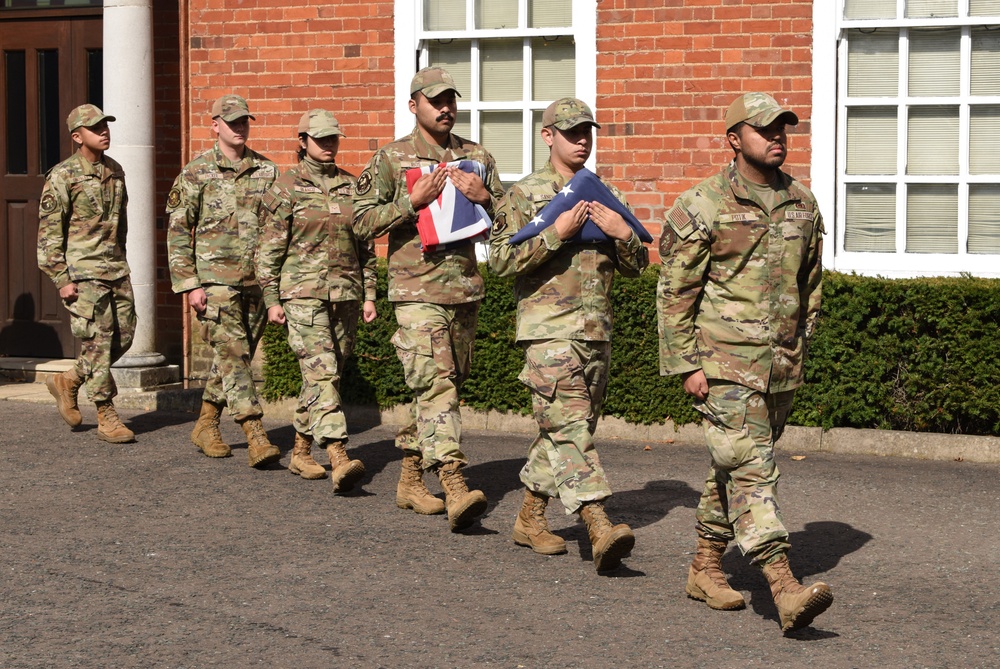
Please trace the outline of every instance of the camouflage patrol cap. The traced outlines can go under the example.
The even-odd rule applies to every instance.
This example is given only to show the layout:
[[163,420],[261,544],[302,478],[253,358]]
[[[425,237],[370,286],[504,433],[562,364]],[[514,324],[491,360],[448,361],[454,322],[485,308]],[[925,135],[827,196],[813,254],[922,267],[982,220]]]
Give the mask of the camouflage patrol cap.
[[457,96],[461,97],[451,74],[443,68],[437,67],[428,67],[420,70],[416,73],[411,81],[410,92],[411,96],[418,91],[428,98],[433,98],[446,91],[453,90]]
[[734,126],[741,122],[745,122],[754,127],[765,127],[783,115],[787,115],[790,125],[798,125],[798,116],[790,110],[781,107],[774,98],[764,93],[753,92],[744,94],[732,102],[725,113],[725,125],[727,132]]
[[575,98],[567,97],[558,100],[549,105],[544,111],[542,117],[542,127],[554,126],[561,130],[567,130],[587,122],[597,128],[601,127],[595,120],[590,107],[582,101]]
[[323,109],[313,109],[302,115],[299,122],[298,129],[299,134],[306,134],[316,139],[322,138],[335,135],[345,136],[339,126],[339,122],[331,112]]
[[111,121],[115,121],[116,117],[104,114],[103,110],[92,104],[84,104],[73,109],[67,117],[67,127],[71,133],[79,127],[91,127],[99,123],[103,120]]
[[231,94],[227,94],[217,99],[212,106],[211,115],[212,119],[221,118],[225,121],[233,121],[245,117],[256,120],[254,116],[250,114],[249,108],[245,99],[239,95]]

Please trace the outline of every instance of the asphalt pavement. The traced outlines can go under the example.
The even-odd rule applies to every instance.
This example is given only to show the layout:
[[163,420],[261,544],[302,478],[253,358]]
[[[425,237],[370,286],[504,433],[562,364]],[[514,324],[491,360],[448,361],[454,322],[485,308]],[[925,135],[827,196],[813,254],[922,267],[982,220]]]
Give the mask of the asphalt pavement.
[[549,523],[568,542],[569,554],[544,558],[512,543],[509,535],[523,495],[518,477],[530,436],[467,431],[463,446],[471,461],[465,476],[490,499],[483,521],[462,534],[450,533],[444,516],[422,516],[395,508],[394,493],[399,469],[391,425],[354,425],[349,450],[368,467],[360,491],[335,498],[328,479],[307,482],[285,470],[293,434],[287,423],[265,422],[284,454],[280,465],[262,472],[248,468],[243,433],[227,420],[223,434],[234,447],[234,458],[206,459],[189,442],[193,413],[122,412],[138,443],[111,446],[97,440],[93,405],[83,404],[83,428],[71,432],[50,405],[0,401],[0,569],[0,667],[524,667],[819,667],[830,668],[995,667],[1000,659],[1000,546],[996,518],[999,465],[791,451],[779,452],[781,505],[791,534],[793,570],[807,583],[822,579],[834,589],[834,606],[805,630],[783,636],[764,578],[732,548],[723,562],[732,583],[750,602],[744,611],[718,612],[685,597],[683,588],[694,545],[693,514],[708,465],[703,445],[615,440],[598,432],[598,448],[616,493],[606,506],[613,521],[630,523],[638,540],[623,568],[604,576],[594,572],[585,528],[558,505],[549,507]]

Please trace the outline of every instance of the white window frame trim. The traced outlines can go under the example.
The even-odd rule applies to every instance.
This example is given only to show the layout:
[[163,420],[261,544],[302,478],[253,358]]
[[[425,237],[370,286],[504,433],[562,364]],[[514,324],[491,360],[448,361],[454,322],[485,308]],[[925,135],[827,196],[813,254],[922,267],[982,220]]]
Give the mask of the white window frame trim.
[[[572,35],[576,44],[575,75],[576,97],[588,103],[594,111],[597,120],[601,123],[600,112],[597,108],[596,61],[597,52],[596,37],[597,0],[572,0],[572,28],[510,29],[491,29],[459,31],[435,31],[434,36],[443,39],[467,39],[479,37],[502,38],[546,37],[556,35]],[[396,138],[410,134],[414,126],[414,118],[408,107],[410,81],[417,70],[418,40],[423,19],[423,2],[419,0],[394,0],[394,23],[395,38],[394,49],[394,124]],[[460,97],[459,110],[475,112],[494,109],[508,110],[516,107],[509,103],[480,102],[473,111]],[[525,123],[523,129],[524,163],[530,163],[532,123]],[[595,169],[600,142],[597,131],[594,149],[587,163],[588,169]],[[524,175],[519,173],[505,173],[500,176],[506,181],[512,181]],[[519,0],[519,16],[527,16],[527,0]],[[468,16],[472,16],[476,0],[466,0]],[[522,109],[534,109],[538,104],[527,102],[516,105]],[[473,68],[477,68],[477,51],[473,49]],[[476,92],[470,92],[470,99],[478,99]],[[478,86],[478,77],[473,76],[473,86]],[[525,80],[524,85],[526,92],[531,83]],[[478,135],[468,139],[479,142]],[[550,100],[540,106],[543,110]]]
[[[998,104],[1000,96],[970,96],[968,79],[971,55],[970,31],[972,27],[998,24],[996,17],[967,17],[969,0],[958,0],[959,17],[936,19],[906,19],[852,20],[843,18],[844,0],[831,3],[813,0],[813,63],[812,170],[813,190],[825,211],[834,213],[828,220],[823,260],[825,266],[840,271],[899,278],[922,276],[955,276],[966,273],[983,277],[1000,277],[1000,254],[968,254],[968,184],[1000,182],[999,175],[969,175],[968,170],[968,140],[969,109],[972,104]],[[900,95],[894,97],[851,100],[851,106],[894,106],[898,112],[898,158],[902,164],[906,143],[908,109],[910,105],[929,104],[958,105],[960,112],[959,175],[909,176],[901,163],[895,176],[883,177],[846,175],[846,131],[847,87],[846,76],[840,76],[839,64],[846,61],[847,42],[841,38],[846,29],[888,27],[904,29],[926,27],[962,27],[960,47],[961,66],[960,95],[949,98],[923,98]],[[958,185],[958,252],[953,254],[907,253],[905,249],[905,225],[897,225],[897,251],[893,253],[851,252],[844,250],[847,183],[897,183],[897,223],[905,208],[906,183],[954,183]],[[904,90],[908,64],[906,49],[900,48],[900,90]],[[897,16],[902,16],[906,0],[898,0]],[[828,201],[835,204],[834,209],[823,207]],[[901,36],[901,48],[908,39]],[[845,138],[838,147],[837,137]]]

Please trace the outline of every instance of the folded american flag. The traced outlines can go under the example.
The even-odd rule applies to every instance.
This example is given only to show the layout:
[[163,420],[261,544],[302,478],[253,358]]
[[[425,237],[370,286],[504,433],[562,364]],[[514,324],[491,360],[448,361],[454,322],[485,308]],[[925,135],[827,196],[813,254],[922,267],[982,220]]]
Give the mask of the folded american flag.
[[[432,252],[443,248],[450,244],[467,241],[480,241],[486,239],[491,225],[491,221],[485,209],[481,205],[470,202],[449,180],[436,200],[417,210],[418,219],[416,224],[423,252]],[[407,191],[411,193],[416,182],[421,176],[448,165],[477,175],[485,181],[486,171],[484,165],[476,161],[461,160],[418,168],[411,168],[406,171]]]
[[[509,244],[518,244],[538,234],[554,222],[560,214],[571,209],[580,201],[598,202],[619,213],[644,243],[652,243],[652,238],[634,215],[619,201],[608,187],[590,170],[582,168],[548,204],[539,211],[533,219],[510,238]],[[569,241],[590,243],[610,241],[607,235],[588,217],[584,224]]]

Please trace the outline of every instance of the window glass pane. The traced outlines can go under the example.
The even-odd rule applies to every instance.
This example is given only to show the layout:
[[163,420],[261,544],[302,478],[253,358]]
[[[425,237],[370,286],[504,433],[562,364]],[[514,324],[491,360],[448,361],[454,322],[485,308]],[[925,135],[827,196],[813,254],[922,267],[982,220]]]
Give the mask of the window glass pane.
[[931,18],[956,17],[958,0],[906,0],[906,7],[904,16],[907,18]]
[[894,96],[898,95],[899,35],[898,29],[879,28],[874,32],[863,32],[859,30],[848,30],[848,97],[879,97]]
[[523,172],[522,149],[522,115],[521,111],[505,112],[481,112],[481,144],[493,155],[499,171],[505,173],[519,173]]
[[486,101],[510,101],[523,99],[523,40],[518,39],[514,40],[506,39],[502,40],[480,40],[480,58],[481,100]]
[[969,230],[968,253],[985,253],[996,254],[1000,253],[1000,184],[971,184],[969,188]]
[[485,29],[518,28],[518,0],[476,0],[476,28]]
[[971,81],[970,90],[972,95],[1000,95],[1000,29],[972,28],[971,35]]
[[957,233],[958,226],[957,185],[951,184],[909,184],[907,198],[906,253],[957,253],[958,248]]
[[538,38],[532,39],[532,100],[552,100],[575,95],[575,45],[571,37],[564,36],[553,40]]
[[572,23],[572,0],[528,0],[528,25],[533,28],[552,27],[570,27]]
[[6,134],[6,174],[28,174],[27,157],[26,65],[25,51],[5,51],[4,56],[4,68],[6,76],[4,96],[5,100]]
[[957,96],[960,91],[960,51],[960,29],[912,29],[909,34],[909,75],[908,92],[910,96]]
[[847,109],[847,174],[895,174],[897,170],[897,107],[863,107]]
[[466,30],[466,0],[424,0],[424,29],[429,30]]
[[533,113],[532,124],[532,154],[533,158],[532,165],[532,170],[537,170],[543,167],[549,159],[549,147],[542,138],[540,134],[542,127],[542,111],[538,110]]
[[60,161],[62,132],[65,127],[60,117],[59,102],[59,84],[58,51],[54,50],[38,51],[39,135],[39,156],[40,172],[44,173]]
[[856,252],[895,252],[896,190],[895,184],[850,184],[847,187],[846,204],[845,250]]
[[969,166],[970,174],[1000,174],[1000,105],[978,105],[970,107]]
[[844,8],[844,19],[875,19],[896,18],[896,0],[846,0]]
[[958,175],[958,154],[959,110],[957,106],[929,106],[909,108],[907,155],[907,174],[922,175],[933,175],[937,174]]
[[471,139],[472,135],[471,130],[471,121],[470,112],[466,111],[459,111],[456,116],[456,121],[452,129],[453,134],[455,134],[467,139]]
[[430,66],[444,67],[452,76],[460,94],[466,98],[470,96],[472,91],[471,82],[471,42],[467,40],[456,40],[445,43],[435,40],[428,42],[428,61]]
[[1000,15],[1000,0],[970,0],[969,7],[969,12],[970,16],[989,16]]
[[101,49],[95,49],[86,51],[87,57],[87,101],[103,109],[103,53]]

